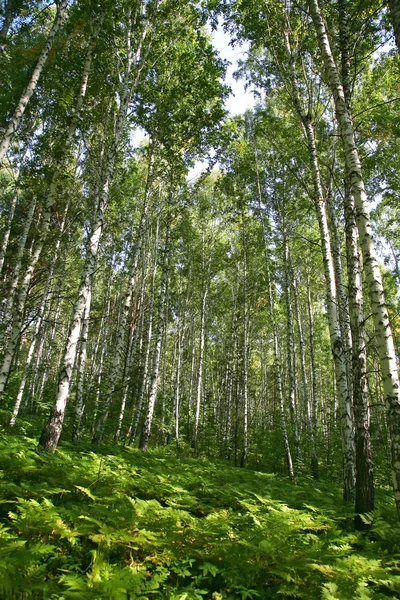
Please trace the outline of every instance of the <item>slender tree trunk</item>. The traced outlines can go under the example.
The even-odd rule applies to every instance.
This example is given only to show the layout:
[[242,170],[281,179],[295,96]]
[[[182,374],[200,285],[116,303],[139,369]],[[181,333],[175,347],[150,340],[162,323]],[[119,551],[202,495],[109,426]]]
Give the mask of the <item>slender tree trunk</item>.
[[132,446],[137,435],[140,420],[145,396],[149,386],[150,376],[150,359],[153,334],[154,303],[155,299],[158,252],[159,220],[157,222],[156,236],[154,246],[154,253],[153,268],[151,288],[151,295],[148,316],[147,341],[144,360],[143,371],[134,421],[134,422],[130,436],[129,444]]
[[248,450],[248,422],[249,418],[248,414],[249,410],[248,387],[248,373],[249,351],[249,317],[247,303],[247,260],[245,244],[246,244],[244,226],[243,228],[243,249],[244,253],[243,264],[243,288],[244,304],[243,308],[244,312],[243,333],[243,388],[242,392],[243,398],[243,447],[240,464],[241,468],[245,468]]
[[208,273],[205,281],[202,295],[202,299],[200,323],[199,344],[198,367],[197,387],[195,411],[193,427],[192,442],[192,448],[197,448],[199,425],[203,387],[204,361],[205,340],[206,326],[207,304],[209,282],[208,281]]
[[0,165],[1,165],[15,134],[19,128],[21,120],[27,105],[31,98],[36,88],[44,66],[51,50],[55,37],[61,26],[65,16],[68,0],[62,0],[57,6],[56,15],[48,37],[39,57],[28,83],[18,102],[13,115],[9,123],[6,127],[3,135],[0,139]]
[[[162,341],[164,332],[165,322],[165,305],[167,294],[169,270],[170,237],[171,219],[171,215],[167,214],[167,220],[164,249],[163,252],[163,262],[160,289],[158,319],[157,330],[153,360],[153,367],[149,389],[149,396],[146,417],[143,426],[140,447],[143,452],[147,451],[151,430],[152,421],[153,417],[158,388],[161,352]],[[168,205],[168,213],[170,213],[170,208]]]
[[295,363],[295,354],[294,350],[295,344],[294,336],[293,315],[290,290],[290,276],[289,251],[285,224],[283,224],[283,255],[284,277],[284,289],[286,309],[287,337],[287,354],[288,376],[288,394],[289,406],[293,428],[297,458],[300,458],[301,451],[300,447],[299,422],[296,408],[295,395],[296,384]]
[[87,344],[89,328],[89,321],[91,302],[91,289],[89,289],[83,316],[81,334],[77,373],[75,408],[74,424],[72,434],[72,443],[79,444],[81,437],[81,432],[82,420],[85,408],[84,390],[86,362],[87,356]]
[[309,333],[310,361],[312,380],[312,418],[314,434],[316,436],[318,429],[318,401],[317,378],[315,355],[314,332],[314,321],[310,285],[309,279],[307,282],[307,307],[308,311]]
[[141,252],[144,236],[149,203],[153,175],[154,157],[154,151],[152,150],[149,158],[147,179],[142,210],[132,257],[128,283],[124,297],[121,316],[118,326],[116,337],[116,348],[113,354],[114,358],[112,363],[108,389],[104,398],[102,415],[99,423],[96,429],[96,434],[93,439],[93,442],[98,443],[102,440],[105,424],[108,418],[109,412],[115,392],[117,382],[123,362],[124,353],[126,349],[126,334],[128,319],[131,309],[132,299],[137,277],[138,263]]
[[185,323],[180,321],[180,326],[178,329],[178,342],[177,357],[176,376],[176,380],[174,394],[174,432],[175,442],[178,447],[179,445],[179,426],[180,408],[181,370],[182,366],[183,352],[185,333]]
[[355,219],[355,208],[347,181],[345,187],[346,248],[348,275],[348,283],[350,307],[350,320],[353,342],[353,378],[355,427],[356,465],[355,510],[357,514],[355,521],[356,529],[364,529],[365,525],[358,515],[364,513],[368,513],[374,510],[373,464],[369,425],[369,397],[367,371],[367,361],[365,327],[363,306],[362,271],[360,264],[357,229]]
[[310,439],[311,451],[311,473],[314,479],[319,479],[318,454],[317,454],[315,440],[315,429],[313,425],[312,412],[306,366],[305,355],[305,346],[303,330],[297,288],[297,281],[292,277],[292,282],[294,302],[296,319],[299,339],[301,376],[302,384],[302,393],[308,430]]
[[[26,299],[34,273],[35,267],[39,259],[46,241],[47,235],[50,227],[52,211],[56,198],[58,186],[58,181],[64,160],[60,159],[55,166],[53,174],[45,204],[39,237],[35,245],[19,289],[18,299],[13,313],[10,339],[3,359],[3,363],[0,373],[0,398],[4,391],[7,382],[15,352],[18,348],[18,344],[23,327],[23,321]],[[75,116],[72,120],[68,130],[65,145],[66,152],[71,144],[74,136],[86,92],[89,73],[91,65],[92,55],[92,46],[90,45],[84,66],[81,84],[76,104]]]
[[283,397],[282,381],[280,355],[278,332],[274,314],[273,299],[273,291],[269,267],[269,260],[266,249],[266,271],[267,279],[269,315],[272,329],[273,331],[273,342],[276,377],[276,384],[282,431],[286,457],[288,472],[291,479],[294,480],[294,471],[292,458],[287,430],[286,419]]
[[318,0],[309,0],[309,6],[325,68],[325,72],[335,102],[336,116],[340,128],[343,144],[346,164],[350,178],[351,191],[354,198],[356,213],[356,220],[362,252],[365,277],[368,288],[384,385],[389,427],[391,438],[393,483],[395,500],[397,511],[400,519],[400,395],[399,382],[395,350],[388,312],[386,305],[381,273],[376,255],[368,204],[363,178],[361,164],[355,139],[351,113],[348,108],[338,70],[331,49],[328,34],[321,13]]
[[325,200],[322,185],[313,123],[310,114],[305,112],[301,101],[294,60],[288,35],[285,31],[286,43],[290,68],[290,81],[294,106],[301,122],[305,136],[307,140],[313,184],[314,200],[320,232],[327,300],[327,309],[331,346],[336,372],[337,391],[341,409],[341,420],[342,442],[344,458],[344,500],[349,501],[354,501],[355,473],[355,455],[354,436],[351,399],[348,384],[348,377],[345,344],[343,340],[340,324],[337,293],[335,282],[335,277]]
[[[125,414],[131,378],[131,371],[132,371],[135,354],[137,340],[138,326],[142,304],[143,297],[142,292],[139,297],[137,293],[132,303],[132,309],[134,306],[134,314],[131,318],[130,329],[128,336],[128,346],[123,374],[122,387],[122,392],[121,405],[116,430],[114,436],[114,441],[118,444],[120,437]],[[142,275],[142,281],[141,288],[143,291],[143,272]]]
[[21,271],[26,243],[32,223],[36,205],[36,199],[33,199],[30,204],[26,218],[24,220],[24,225],[22,233],[20,237],[15,258],[15,264],[11,280],[8,283],[8,294],[4,318],[5,329],[2,337],[6,335],[6,331],[11,323],[13,315],[12,312],[14,302],[15,292],[17,289]]
[[188,404],[187,425],[186,429],[187,437],[188,442],[191,438],[191,433],[190,429],[192,409],[193,405],[193,395],[195,376],[195,362],[196,356],[195,333],[195,323],[194,318],[191,325],[191,333],[190,338],[192,342],[191,351],[191,364],[189,384],[188,397]]

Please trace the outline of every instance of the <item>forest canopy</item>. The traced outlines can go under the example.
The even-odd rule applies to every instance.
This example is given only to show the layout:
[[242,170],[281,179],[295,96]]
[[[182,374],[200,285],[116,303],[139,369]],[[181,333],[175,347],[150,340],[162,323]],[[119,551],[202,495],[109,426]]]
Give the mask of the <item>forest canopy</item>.
[[[105,444],[116,452],[150,452],[209,460],[289,478],[289,486],[304,478],[341,486],[345,510],[353,513],[355,530],[369,533],[376,515],[375,495],[390,492],[392,503],[387,514],[400,516],[400,397],[399,378],[400,192],[398,170],[400,162],[400,1],[238,0],[58,0],[48,3],[31,0],[5,0],[0,9],[0,320],[0,427],[5,440],[28,451],[35,438],[42,459],[50,461],[60,442],[72,452],[101,453]],[[258,97],[253,108],[237,115],[229,114],[224,105],[231,91],[225,81],[227,62],[212,45],[217,28],[227,33],[233,47],[242,49],[235,76]],[[192,180],[187,173],[202,160],[209,166]],[[376,588],[371,594],[355,598],[397,597]],[[346,598],[333,588],[326,587],[323,598]],[[74,485],[90,500],[92,492],[81,483]],[[86,598],[115,597],[102,590]],[[214,599],[253,595],[221,595],[216,586]]]

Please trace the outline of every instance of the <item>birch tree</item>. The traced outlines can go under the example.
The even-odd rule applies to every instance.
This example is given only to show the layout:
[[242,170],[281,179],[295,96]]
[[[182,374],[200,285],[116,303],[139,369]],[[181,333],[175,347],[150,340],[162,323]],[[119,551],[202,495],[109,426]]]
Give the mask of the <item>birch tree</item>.
[[346,163],[350,179],[349,184],[354,198],[356,219],[363,259],[364,270],[374,322],[376,341],[379,353],[384,387],[392,449],[392,469],[395,500],[397,511],[400,517],[400,391],[395,350],[379,265],[377,258],[361,163],[355,137],[351,111],[347,105],[341,79],[331,47],[330,40],[320,8],[318,0],[310,0],[308,4],[324,65],[325,73],[335,102],[336,116],[341,134]]

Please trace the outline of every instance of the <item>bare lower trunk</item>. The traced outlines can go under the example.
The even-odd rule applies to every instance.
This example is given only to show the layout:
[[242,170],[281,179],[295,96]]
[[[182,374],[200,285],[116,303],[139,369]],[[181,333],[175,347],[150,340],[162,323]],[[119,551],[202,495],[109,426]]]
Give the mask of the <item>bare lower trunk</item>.
[[[347,181],[345,187],[346,250],[347,258],[349,298],[350,306],[350,320],[353,343],[352,355],[354,384],[353,382],[355,427],[356,465],[355,510],[357,515],[374,511],[374,496],[373,465],[369,423],[369,402],[365,324],[363,306],[362,271],[360,263],[358,244],[358,237],[355,219],[355,207]],[[364,529],[365,525],[358,515],[355,521],[356,529]]]
[[167,214],[167,221],[165,239],[165,243],[163,255],[163,263],[160,287],[159,305],[157,331],[155,345],[153,360],[153,366],[149,389],[149,396],[146,417],[143,426],[140,447],[143,452],[147,451],[151,430],[152,421],[153,417],[158,388],[161,352],[162,341],[164,333],[165,321],[165,306],[167,294],[169,267],[170,236],[171,216]]
[[316,210],[320,234],[326,291],[327,311],[331,345],[336,373],[337,392],[339,400],[341,415],[342,444],[344,457],[344,499],[348,501],[354,501],[355,471],[355,455],[354,436],[351,399],[348,383],[348,377],[346,357],[346,346],[341,332],[337,292],[332,254],[331,242],[328,225],[326,205],[321,179],[314,127],[311,114],[305,111],[300,94],[295,63],[290,44],[289,35],[285,31],[285,37],[290,69],[290,79],[293,103],[300,120],[307,141],[313,185],[313,199]]
[[297,283],[294,278],[292,281],[294,301],[296,319],[299,339],[300,353],[300,361],[301,373],[302,389],[303,403],[305,411],[307,426],[309,433],[311,449],[311,474],[315,479],[319,479],[318,457],[315,442],[315,430],[313,425],[311,403],[307,374],[305,355],[305,346],[303,330],[297,288]]
[[387,408],[388,423],[391,439],[393,485],[397,511],[400,519],[400,395],[399,382],[395,350],[379,265],[376,254],[367,199],[359,155],[353,129],[352,117],[347,105],[345,96],[336,64],[331,49],[328,34],[320,10],[318,0],[309,0],[309,6],[325,68],[325,73],[335,101],[336,118],[339,124],[344,149],[346,165],[350,178],[351,191],[354,198],[356,211],[356,220],[363,257],[363,264],[374,323],[377,347],[379,354],[385,393],[385,400]]
[[293,426],[293,430],[295,441],[295,449],[298,459],[300,456],[300,439],[298,421],[295,398],[296,381],[295,364],[295,346],[293,320],[293,314],[290,290],[290,278],[289,251],[285,225],[283,225],[283,253],[284,275],[284,289],[286,309],[287,337],[287,354],[288,376],[288,396],[291,419]]
[[150,304],[148,312],[148,317],[147,340],[142,377],[138,397],[138,399],[129,441],[130,445],[133,444],[138,432],[139,423],[142,413],[142,409],[146,392],[148,390],[150,379],[150,357],[153,333],[154,306],[156,285],[157,264],[158,252],[158,223],[155,243],[155,247],[151,289],[151,295]]
[[126,348],[126,334],[128,319],[131,309],[132,299],[137,277],[138,263],[144,238],[145,229],[151,189],[154,160],[154,155],[152,150],[149,160],[147,179],[142,210],[136,238],[134,246],[134,251],[131,260],[131,267],[129,275],[127,287],[123,299],[123,303],[121,315],[116,336],[116,346],[113,354],[114,358],[112,363],[108,389],[105,396],[103,404],[103,411],[101,419],[98,425],[96,435],[94,439],[97,443],[101,441],[107,419],[114,395]]
[[185,335],[185,324],[180,320],[177,333],[178,337],[177,359],[176,372],[174,395],[174,403],[173,420],[170,421],[174,424],[174,437],[176,445],[179,446],[179,428],[180,406],[181,384],[181,372],[183,355],[183,351]]
[[314,434],[315,436],[317,434],[318,426],[318,401],[317,378],[314,344],[314,320],[310,287],[311,288],[309,280],[307,281],[307,303],[309,328],[310,361],[312,381],[312,419]]
[[203,390],[204,358],[206,322],[208,287],[208,281],[205,281],[202,297],[202,302],[200,322],[200,333],[198,363],[198,369],[197,386],[195,410],[192,440],[192,447],[197,448],[200,415],[202,394]]
[[86,301],[82,324],[79,355],[77,373],[75,406],[75,416],[72,434],[72,443],[80,443],[82,420],[85,408],[84,391],[85,370],[87,354],[87,344],[89,328],[89,319],[91,303],[91,290],[90,288]]

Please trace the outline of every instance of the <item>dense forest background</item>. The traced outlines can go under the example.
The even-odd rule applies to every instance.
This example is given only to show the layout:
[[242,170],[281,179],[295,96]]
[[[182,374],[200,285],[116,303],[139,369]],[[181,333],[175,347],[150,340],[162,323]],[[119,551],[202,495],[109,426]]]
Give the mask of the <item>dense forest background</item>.
[[[5,451],[17,444],[10,457],[32,449],[32,438],[51,455],[61,441],[73,452],[129,452],[132,447],[186,460],[203,459],[288,477],[294,483],[305,477],[312,495],[312,481],[340,487],[349,522],[363,533],[370,531],[375,519],[375,491],[391,490],[386,516],[400,514],[400,390],[399,385],[400,165],[400,1],[312,0],[195,1],[181,0],[59,0],[55,2],[4,0],[0,13],[0,279],[0,417]],[[223,81],[227,65],[212,45],[212,34],[218,26],[230,35],[231,45],[244,48],[235,73],[258,97],[253,109],[232,117],[223,106],[231,90]],[[399,597],[379,590],[342,592],[326,586],[324,595],[292,597],[356,598]],[[72,595],[4,595],[10,598],[115,597],[105,590],[76,596]],[[216,586],[212,598],[256,597],[256,590],[223,596]],[[195,180],[187,174],[199,160],[209,165]],[[48,464],[63,470],[56,453]],[[79,489],[89,501],[92,493],[80,482]],[[218,576],[208,566],[203,578]]]

